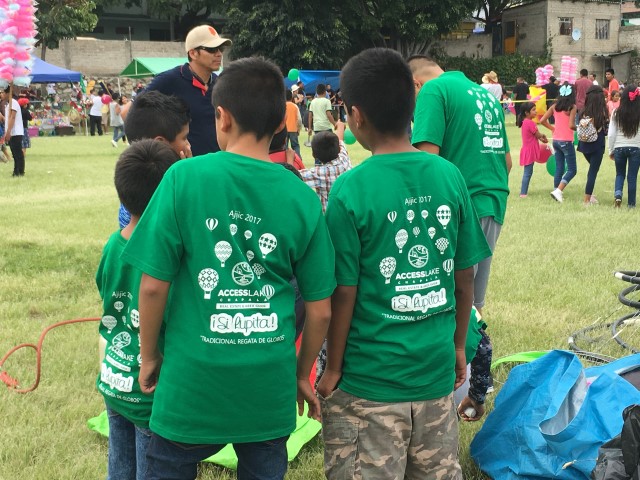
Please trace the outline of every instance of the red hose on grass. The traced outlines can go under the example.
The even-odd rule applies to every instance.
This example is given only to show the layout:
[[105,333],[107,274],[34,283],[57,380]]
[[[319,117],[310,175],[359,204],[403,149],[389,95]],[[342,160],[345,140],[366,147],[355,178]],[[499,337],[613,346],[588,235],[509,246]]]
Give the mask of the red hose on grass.
[[[81,318],[63,321],[51,325],[44,329],[39,338],[37,345],[29,343],[24,343],[10,349],[0,360],[0,381],[6,384],[11,391],[22,394],[30,392],[36,389],[40,381],[41,375],[41,355],[42,347],[46,334],[51,330],[60,326],[77,323],[86,322],[100,321],[101,317],[92,317],[88,318]],[[36,376],[35,381],[29,388],[19,388],[19,381],[8,374],[7,371],[2,369],[2,366],[11,355],[22,348],[33,348],[36,352]]]

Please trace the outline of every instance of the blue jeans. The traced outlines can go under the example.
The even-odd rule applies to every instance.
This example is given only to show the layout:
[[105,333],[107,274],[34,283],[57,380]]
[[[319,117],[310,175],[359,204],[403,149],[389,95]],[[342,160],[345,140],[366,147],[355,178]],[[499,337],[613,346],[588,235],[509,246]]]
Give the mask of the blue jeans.
[[601,165],[604,152],[604,146],[600,150],[590,153],[582,153],[589,164],[589,169],[587,175],[587,180],[585,188],[585,195],[592,195],[594,190],[596,179]]
[[534,164],[532,162],[532,164],[524,166],[524,171],[522,181],[520,194],[525,196],[528,192],[529,185],[531,177],[532,177]]
[[124,126],[117,126],[113,127],[113,136],[112,141],[117,142],[122,138],[125,136],[124,130]]
[[288,132],[288,140],[290,143],[291,148],[297,153],[300,158],[302,158],[300,153],[299,138],[299,133],[297,132]]
[[622,199],[624,181],[625,179],[625,170],[627,170],[626,174],[628,189],[628,207],[635,207],[636,203],[636,193],[637,177],[640,166],[640,148],[636,147],[619,147],[614,149],[614,156],[616,171],[614,194],[616,199]]
[[[563,141],[553,140],[553,144],[556,162],[556,168],[554,178],[554,188],[558,188],[561,183],[568,184],[575,176],[577,172],[576,157],[575,148],[572,141]],[[565,162],[567,171],[565,172]]]
[[137,426],[115,411],[107,407],[107,412],[109,424],[108,457],[108,473],[107,480],[143,480],[147,467],[146,453],[151,436],[151,430]]
[[[147,453],[148,468],[146,476],[146,480],[194,480],[197,475],[197,464],[221,450],[226,445],[214,444],[189,444],[171,441],[153,433]],[[238,465],[237,476],[238,480],[282,480],[287,470],[287,456],[286,443],[289,436],[267,441],[250,443],[234,443],[233,447],[238,457]]]

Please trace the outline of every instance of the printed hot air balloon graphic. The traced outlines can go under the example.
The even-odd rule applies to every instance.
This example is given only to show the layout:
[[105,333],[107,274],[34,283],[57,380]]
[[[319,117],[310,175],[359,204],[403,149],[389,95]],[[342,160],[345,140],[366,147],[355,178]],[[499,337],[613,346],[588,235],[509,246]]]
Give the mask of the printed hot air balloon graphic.
[[270,285],[266,284],[268,285],[264,285],[260,291],[260,294],[266,298],[268,300],[274,295],[275,291],[274,287]]
[[392,223],[394,223],[397,217],[397,212],[393,211],[392,211],[387,214],[387,216],[388,220]]
[[124,303],[121,301],[116,301],[114,304],[114,308],[120,313],[124,307]]
[[479,99],[478,101],[477,99],[476,104],[478,108],[478,109],[482,111],[484,109],[484,105]]
[[217,272],[210,268],[205,268],[200,272],[198,276],[198,280],[199,286],[203,289],[204,293],[204,299],[210,299],[212,290],[217,286],[219,280],[219,276]]
[[409,250],[408,254],[408,258],[409,262],[413,267],[417,268],[421,268],[425,266],[428,261],[428,249],[423,245],[415,245]]
[[395,271],[396,267],[396,259],[392,257],[386,257],[381,261],[379,266],[380,272],[385,279],[385,284],[389,284],[392,276]]
[[454,260],[452,259],[448,259],[443,262],[443,268],[447,274],[447,275],[451,275],[450,274],[453,269],[454,265]]
[[265,269],[263,266],[257,263],[256,263],[252,265],[252,268],[257,278],[260,279],[262,274],[264,274],[266,270]]
[[451,210],[449,206],[445,205],[441,205],[437,210],[436,213],[436,217],[440,223],[443,227],[445,229],[451,218]]
[[430,227],[428,230],[428,234],[431,239],[433,239],[436,233],[436,229],[434,227]]
[[237,229],[237,225],[233,224],[231,224],[229,228],[230,230],[231,235],[233,236],[237,233],[238,227]]
[[250,230],[246,230],[244,233],[244,236],[246,240],[249,240],[252,236],[253,235],[251,231]]
[[427,210],[422,210],[421,213],[422,218],[425,219],[427,218],[429,214]]
[[107,316],[102,317],[101,323],[108,329],[108,333],[110,333],[117,324],[117,320],[115,317],[107,315]]
[[449,241],[445,238],[443,237],[436,240],[435,244],[442,255],[447,248],[449,244]]
[[482,128],[482,116],[478,113],[477,112],[474,116],[475,123],[476,123],[480,131]]
[[275,236],[269,233],[264,233],[259,239],[258,244],[264,259],[270,253],[277,247],[277,240]]
[[139,319],[140,321],[139,311],[135,309],[132,309],[130,313],[130,319],[132,324],[134,328],[139,328]]
[[408,234],[406,230],[404,229],[400,229],[397,233],[395,237],[395,241],[400,253],[402,253],[402,249],[407,242],[408,238]]
[[410,224],[414,220],[415,216],[415,212],[412,210],[408,210],[406,214],[406,217]]
[[250,264],[247,262],[239,262],[233,267],[232,272],[232,278],[235,283],[241,286],[245,286],[250,284],[254,278],[254,273],[251,268]]
[[130,345],[131,341],[131,335],[126,331],[120,333],[114,337],[112,341],[112,345],[114,349],[121,350],[126,347]]
[[420,228],[418,227],[414,227],[412,231],[413,233],[416,237],[418,236],[420,232]]
[[215,230],[218,224],[218,220],[214,218],[207,218],[205,222],[207,228],[211,231]]
[[228,242],[224,241],[220,241],[215,245],[214,252],[216,256],[221,263],[221,267],[225,268],[225,262],[231,255],[232,251],[232,247]]
[[254,252],[250,250],[249,249],[246,253],[246,258],[247,258],[249,262],[251,262],[255,256]]

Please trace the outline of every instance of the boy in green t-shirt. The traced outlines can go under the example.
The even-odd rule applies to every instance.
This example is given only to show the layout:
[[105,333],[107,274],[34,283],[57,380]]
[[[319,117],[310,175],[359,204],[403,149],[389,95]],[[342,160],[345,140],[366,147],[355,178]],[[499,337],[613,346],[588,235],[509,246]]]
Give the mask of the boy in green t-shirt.
[[338,285],[332,299],[332,319],[327,338],[328,364],[317,390],[322,397],[323,435],[325,442],[325,470],[328,479],[355,478],[355,469],[362,480],[374,478],[462,478],[457,456],[457,420],[451,392],[464,382],[466,372],[465,343],[473,295],[473,265],[490,255],[459,169],[437,156],[414,149],[406,133],[414,107],[412,75],[400,54],[390,49],[369,49],[350,59],[341,72],[341,89],[348,114],[349,127],[360,143],[374,155],[338,178],[330,192],[326,218],[336,251],[336,277]]
[[100,373],[97,379],[97,388],[104,395],[109,421],[108,479],[141,479],[146,469],[146,451],[151,433],[148,428],[153,397],[142,394],[138,380],[140,354],[139,332],[138,292],[142,273],[136,268],[121,261],[120,256],[137,223],[165,172],[179,157],[165,144],[152,140],[145,140],[136,143],[122,153],[115,169],[115,186],[121,202],[131,213],[131,220],[126,227],[112,234],[105,246],[95,280],[103,302],[103,314],[99,330],[101,340],[105,346]]
[[[144,271],[140,286],[141,364],[140,381],[144,392],[155,392],[150,428],[153,432],[148,451],[148,478],[195,479],[198,463],[232,442],[238,457],[238,478],[282,479],[287,469],[286,440],[295,427],[297,417],[292,407],[297,397],[300,413],[305,399],[309,403],[309,415],[319,418],[319,402],[309,384],[309,373],[324,338],[330,318],[330,297],[335,287],[334,252],[318,198],[313,191],[280,166],[269,162],[269,145],[274,133],[284,125],[285,99],[282,75],[278,67],[261,58],[247,58],[230,63],[219,77],[212,92],[218,142],[223,151],[183,160],[168,171],[124,252],[123,259]],[[294,290],[289,281],[294,275],[305,303],[307,315],[296,373],[294,337],[295,333]],[[165,310],[166,317],[163,355],[158,350],[157,341]]]

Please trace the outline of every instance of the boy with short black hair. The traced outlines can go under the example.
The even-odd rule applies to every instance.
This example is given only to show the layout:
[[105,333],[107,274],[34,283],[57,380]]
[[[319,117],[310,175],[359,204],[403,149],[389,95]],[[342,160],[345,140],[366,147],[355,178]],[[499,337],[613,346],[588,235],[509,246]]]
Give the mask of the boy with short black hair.
[[[297,421],[292,409],[297,385],[299,409],[306,400],[311,415],[319,419],[319,403],[310,386],[309,373],[324,338],[330,317],[330,296],[334,288],[334,253],[319,202],[312,191],[283,168],[268,161],[271,136],[284,125],[285,100],[282,74],[276,66],[261,58],[244,58],[227,65],[215,85],[212,96],[218,141],[223,151],[177,162],[167,173],[122,256],[144,272],[140,287],[141,365],[140,379],[143,391],[156,392],[150,426],[153,433],[148,452],[148,478],[196,478],[197,464],[232,442],[238,457],[238,478],[283,479],[287,466],[286,441]],[[294,291],[289,281],[294,275],[305,303],[307,315],[296,373]],[[157,341],[165,310],[167,315],[164,356],[159,353]]]
[[320,132],[313,137],[312,146],[312,152],[315,159],[315,166],[307,169],[301,169],[300,173],[303,179],[317,194],[325,211],[326,209],[329,193],[336,179],[342,174],[352,168],[351,162],[344,141],[345,124],[339,121],[336,125],[336,133],[328,131]]
[[389,49],[368,49],[350,59],[342,70],[340,84],[348,114],[349,127],[360,143],[374,155],[337,179],[330,194],[326,217],[336,252],[336,277],[338,285],[332,299],[332,319],[327,338],[328,364],[317,390],[322,397],[323,435],[325,442],[325,471],[328,479],[353,478],[356,464],[361,478],[462,478],[457,456],[457,419],[451,391],[464,382],[466,371],[465,342],[473,296],[473,265],[490,254],[459,170],[441,157],[414,149],[406,133],[414,108],[414,84],[411,72],[399,53]]
[[[169,96],[157,91],[149,91],[138,95],[127,113],[124,126],[125,135],[131,143],[143,139],[153,139],[167,144],[176,154],[177,158],[187,158],[192,156],[190,144],[188,140],[190,120],[189,106],[177,96]],[[130,214],[122,204],[119,210],[119,224],[122,229],[130,222]]]
[[103,302],[103,314],[99,329],[103,350],[100,373],[97,379],[97,388],[104,397],[109,421],[108,479],[142,479],[146,469],[146,451],[150,435],[148,427],[153,397],[142,394],[138,381],[139,367],[139,334],[138,293],[142,271],[121,261],[119,257],[165,172],[178,158],[166,144],[151,140],[144,140],[138,142],[122,153],[115,169],[115,185],[120,200],[132,214],[131,220],[125,228],[112,234],[104,248],[95,280]]

